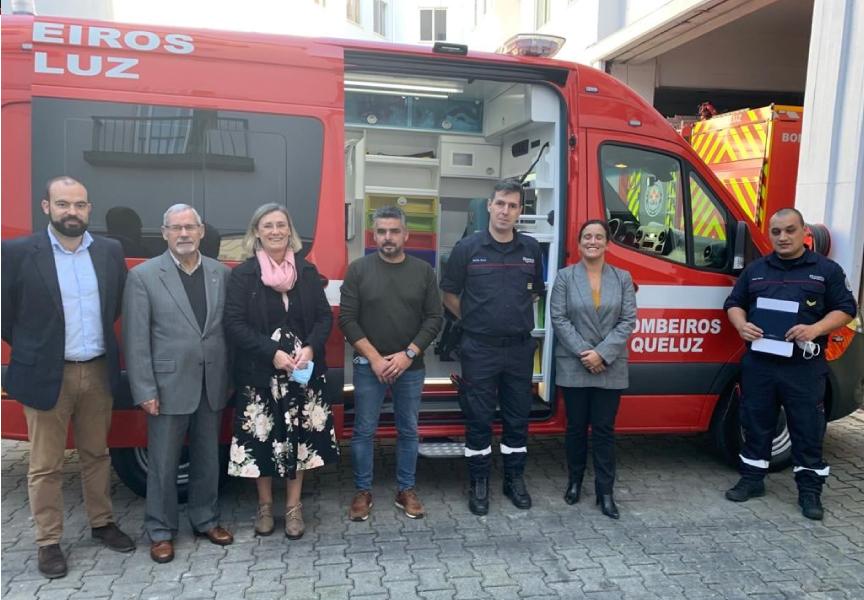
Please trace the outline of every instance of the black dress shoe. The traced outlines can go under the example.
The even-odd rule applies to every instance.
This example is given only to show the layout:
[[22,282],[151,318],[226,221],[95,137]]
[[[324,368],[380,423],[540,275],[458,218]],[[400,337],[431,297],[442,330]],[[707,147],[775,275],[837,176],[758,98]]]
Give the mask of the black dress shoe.
[[598,494],[596,503],[599,505],[603,514],[613,519],[619,519],[620,515],[616,505],[612,493],[608,494]]
[[478,478],[471,480],[469,492],[469,510],[474,514],[480,516],[487,515],[489,508],[489,483],[488,478]]
[[532,501],[525,485],[524,479],[521,475],[505,476],[503,487],[503,494],[508,497],[516,508],[523,509],[528,509],[532,506]]
[[53,544],[44,546],[38,548],[38,569],[44,576],[50,579],[59,578],[63,577],[67,575],[67,564],[59,544]]
[[568,485],[564,494],[564,501],[569,505],[577,504],[580,499],[582,482],[581,479],[577,480],[572,479],[568,481]]
[[100,527],[92,528],[91,532],[94,539],[98,539],[109,549],[119,552],[130,552],[135,550],[135,544],[130,537],[123,532],[113,523]]

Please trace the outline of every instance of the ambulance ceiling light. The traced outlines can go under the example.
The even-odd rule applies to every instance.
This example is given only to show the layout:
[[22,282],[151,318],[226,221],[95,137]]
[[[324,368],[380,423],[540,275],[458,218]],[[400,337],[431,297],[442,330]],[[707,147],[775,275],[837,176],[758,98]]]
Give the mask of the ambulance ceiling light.
[[365,74],[349,74],[344,81],[346,88],[363,88],[385,90],[398,90],[409,96],[413,92],[427,92],[449,94],[460,94],[464,92],[464,88],[461,82],[444,80],[409,78],[394,78]]
[[516,56],[545,57],[550,58],[556,55],[566,41],[566,38],[558,36],[532,33],[530,34],[517,34],[507,40],[496,52],[500,54],[506,54]]
[[345,87],[346,92],[401,96],[447,99],[449,95],[441,93],[417,92],[409,90],[395,90],[377,89],[369,88],[367,89],[355,87]]

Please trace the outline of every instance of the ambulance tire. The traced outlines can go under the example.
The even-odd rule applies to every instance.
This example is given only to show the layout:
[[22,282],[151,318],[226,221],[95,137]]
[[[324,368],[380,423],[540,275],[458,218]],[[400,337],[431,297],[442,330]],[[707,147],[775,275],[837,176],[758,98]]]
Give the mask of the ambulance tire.
[[[111,448],[110,452],[112,465],[120,480],[139,497],[146,497],[148,460],[148,452],[146,448]],[[178,502],[185,503],[188,498],[189,466],[188,457],[188,450],[185,446],[182,451],[178,470],[177,483]],[[228,446],[223,444],[220,448],[220,488],[227,479]]]
[[[716,405],[709,432],[714,446],[722,459],[732,467],[738,468],[740,447],[743,443],[743,433],[739,423],[740,383],[735,382],[721,397]],[[781,408],[775,433],[775,437],[772,442],[772,453],[769,471],[780,471],[790,466],[792,461],[791,448],[791,439],[786,420],[785,411]]]

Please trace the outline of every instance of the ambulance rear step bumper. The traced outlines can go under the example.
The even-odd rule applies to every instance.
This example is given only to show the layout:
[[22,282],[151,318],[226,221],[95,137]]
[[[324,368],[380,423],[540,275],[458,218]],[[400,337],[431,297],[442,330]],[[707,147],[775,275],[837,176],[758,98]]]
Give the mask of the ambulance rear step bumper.
[[464,443],[447,439],[433,440],[419,442],[418,451],[418,455],[427,458],[462,458],[464,455]]

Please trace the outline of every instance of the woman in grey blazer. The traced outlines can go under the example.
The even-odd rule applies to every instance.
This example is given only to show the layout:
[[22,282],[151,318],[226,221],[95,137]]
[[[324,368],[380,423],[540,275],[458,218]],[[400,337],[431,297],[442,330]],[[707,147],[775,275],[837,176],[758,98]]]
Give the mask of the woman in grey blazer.
[[567,414],[567,427],[565,437],[569,477],[564,499],[569,505],[578,502],[587,458],[587,435],[589,424],[591,429],[597,503],[605,515],[615,519],[620,516],[612,495],[615,475],[614,426],[622,390],[628,386],[627,343],[636,323],[636,304],[634,287],[630,273],[605,263],[605,251],[611,233],[604,220],[588,220],[581,226],[578,239],[581,261],[558,272],[552,291],[550,312],[555,334],[556,382],[563,392]]

